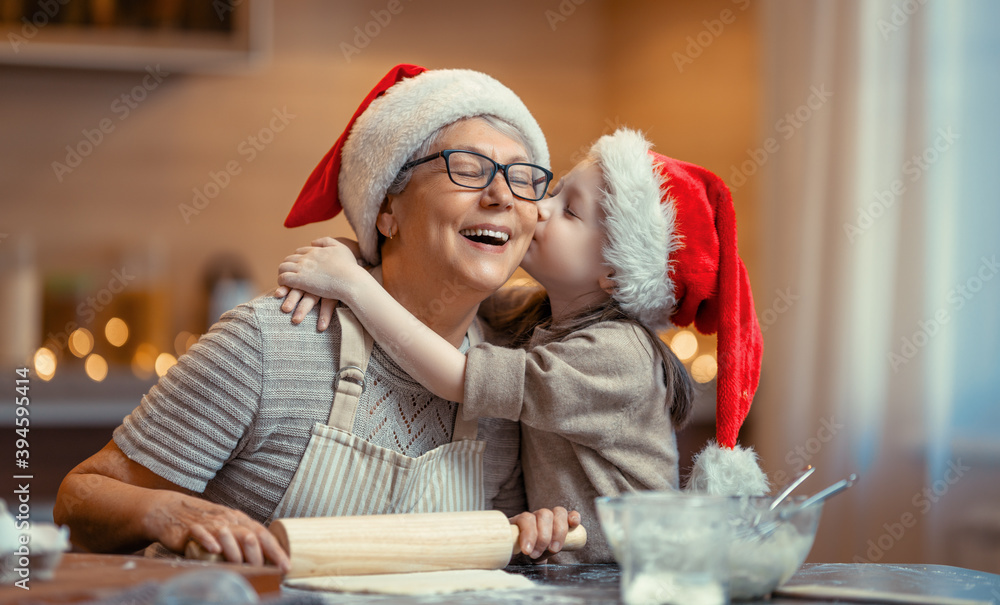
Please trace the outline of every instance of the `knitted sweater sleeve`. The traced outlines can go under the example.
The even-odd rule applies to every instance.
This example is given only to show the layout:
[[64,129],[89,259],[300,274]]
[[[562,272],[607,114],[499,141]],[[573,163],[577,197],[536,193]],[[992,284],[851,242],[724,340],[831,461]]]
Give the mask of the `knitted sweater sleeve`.
[[242,305],[225,314],[159,381],[143,398],[140,404],[113,433],[114,442],[129,458],[175,484],[199,493],[205,490],[206,485],[227,462],[235,456],[260,407],[262,379],[262,341],[256,315],[252,306]]
[[643,422],[642,414],[662,414],[662,406],[652,405],[647,399],[652,381],[663,379],[654,360],[652,346],[631,325],[623,322],[605,322],[574,333],[563,340],[525,350],[511,349],[484,344],[471,348],[467,355],[464,412],[465,417],[496,417],[513,420],[539,430],[558,434],[575,443],[594,448],[600,448],[617,441],[623,427]]

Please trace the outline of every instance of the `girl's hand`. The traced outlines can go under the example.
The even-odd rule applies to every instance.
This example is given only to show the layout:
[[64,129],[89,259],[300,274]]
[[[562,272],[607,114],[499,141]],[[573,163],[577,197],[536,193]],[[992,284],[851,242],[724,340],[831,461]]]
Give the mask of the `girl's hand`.
[[156,490],[154,498],[149,498],[143,520],[148,536],[176,552],[184,552],[188,541],[194,539],[206,552],[224,555],[225,560],[236,563],[248,563],[252,565],[264,565],[266,560],[276,565],[285,573],[290,569],[290,560],[275,538],[265,527],[242,512],[189,495],[167,490]]
[[321,332],[326,330],[329,326],[338,301],[336,299],[324,298],[296,289],[285,286],[278,286],[273,295],[277,298],[286,298],[281,306],[281,310],[286,313],[294,312],[291,320],[293,324],[300,324],[318,302],[320,306],[319,316],[317,320],[317,331]]
[[519,541],[522,553],[536,562],[540,562],[559,552],[565,543],[566,534],[581,523],[581,514],[576,511],[567,512],[562,506],[552,509],[539,509],[533,513],[525,512],[510,518],[510,523],[519,526]]
[[[280,273],[290,271],[300,273],[299,277],[284,276],[290,283],[302,279],[316,279],[315,268],[303,263],[308,263],[308,259],[303,257],[315,248],[334,248],[331,254],[313,253],[314,261],[328,261],[354,264],[360,252],[357,242],[349,239],[324,237],[311,242],[311,248],[300,248],[296,254],[288,256],[279,268],[279,283],[285,284]],[[317,322],[317,330],[322,332],[330,325],[337,302],[336,297],[327,296],[321,298],[320,292],[312,293],[312,285],[301,288],[282,285],[274,291],[274,297],[286,298],[280,309],[285,312],[293,312],[292,324],[300,324],[317,303],[321,305]],[[345,249],[351,253],[351,263],[345,253]],[[336,271],[332,271],[327,277],[333,278]],[[306,267],[304,274],[301,270]]]

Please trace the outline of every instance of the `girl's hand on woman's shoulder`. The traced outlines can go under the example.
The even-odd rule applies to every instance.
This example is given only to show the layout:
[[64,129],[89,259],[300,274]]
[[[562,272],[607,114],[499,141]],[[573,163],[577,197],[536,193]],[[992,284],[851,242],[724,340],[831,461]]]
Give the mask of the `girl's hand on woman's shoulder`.
[[359,263],[360,250],[356,241],[344,238],[323,237],[311,242],[311,246],[298,249],[295,254],[289,255],[279,267],[279,286],[274,293],[274,297],[286,299],[281,306],[282,311],[292,314],[292,324],[299,324],[318,303],[320,307],[316,331],[324,332],[330,324],[340,295],[337,290],[338,284],[332,283],[340,275]]

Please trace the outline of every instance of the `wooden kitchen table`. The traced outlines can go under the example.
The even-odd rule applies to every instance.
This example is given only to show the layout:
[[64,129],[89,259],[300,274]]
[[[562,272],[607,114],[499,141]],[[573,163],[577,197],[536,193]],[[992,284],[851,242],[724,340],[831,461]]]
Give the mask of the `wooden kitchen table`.
[[61,603],[84,602],[107,598],[151,582],[159,584],[183,573],[199,570],[213,569],[234,571],[243,575],[260,595],[279,594],[282,574],[274,567],[265,567],[186,560],[158,559],[135,556],[67,553],[63,556],[52,580],[43,581],[32,575],[29,583],[30,591],[14,586],[0,586],[0,604],[31,603]]
[[[242,573],[262,596],[262,600],[294,601],[315,599],[323,603],[476,605],[481,604],[610,605],[619,603],[619,568],[615,565],[559,565],[509,566],[506,571],[523,575],[538,583],[535,588],[524,590],[472,592],[416,597],[323,593],[279,588],[280,576],[274,568],[198,562],[157,560],[110,555],[66,554],[53,582],[32,582],[32,591],[9,587],[0,588],[0,603],[53,603],[76,602],[108,597],[139,586],[146,582],[163,582],[180,573],[197,569],[226,569]],[[786,586],[818,585],[826,587],[840,586],[904,594],[1000,603],[1000,575],[941,565],[841,564],[805,564]],[[790,598],[777,595],[770,599],[755,602],[773,605],[797,605],[843,603],[847,601]]]

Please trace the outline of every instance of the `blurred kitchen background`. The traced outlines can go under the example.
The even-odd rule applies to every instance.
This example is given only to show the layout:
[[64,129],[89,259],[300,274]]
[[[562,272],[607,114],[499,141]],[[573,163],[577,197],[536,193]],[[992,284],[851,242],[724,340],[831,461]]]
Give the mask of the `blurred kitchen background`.
[[[31,471],[33,516],[44,520],[63,474],[107,442],[115,425],[222,311],[272,289],[282,257],[316,237],[352,235],[344,218],[292,230],[281,225],[297,192],[372,85],[396,62],[477,69],[497,77],[524,98],[549,138],[554,172],[564,174],[596,138],[624,124],[644,130],[660,152],[707,166],[728,181],[736,203],[742,253],[750,272],[766,345],[761,385],[740,440],[755,447],[775,485],[808,463],[819,469],[801,490],[813,492],[855,471],[858,484],[828,503],[810,561],[949,564],[1000,573],[1000,236],[1000,197],[997,193],[1000,79],[1000,6],[987,0],[707,1],[516,0],[500,3],[388,0],[360,1],[0,0],[0,360],[4,377],[0,421],[4,444],[0,498],[13,498],[12,474]],[[713,435],[714,339],[677,329],[664,335],[697,378],[702,401],[695,423],[680,434],[685,463]],[[17,367],[30,367],[30,470],[16,471],[14,391]]]

